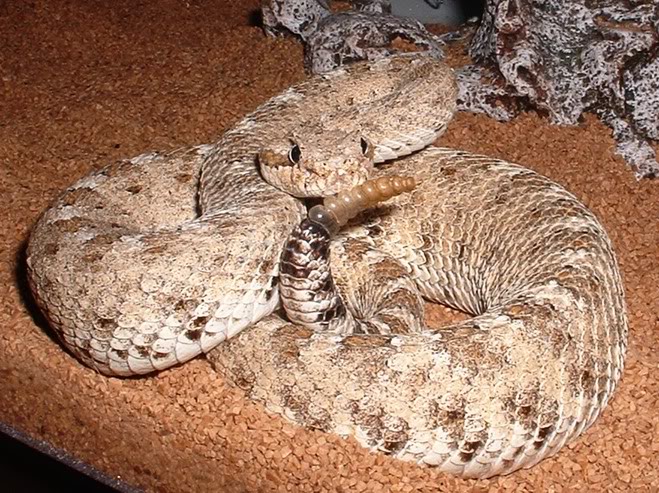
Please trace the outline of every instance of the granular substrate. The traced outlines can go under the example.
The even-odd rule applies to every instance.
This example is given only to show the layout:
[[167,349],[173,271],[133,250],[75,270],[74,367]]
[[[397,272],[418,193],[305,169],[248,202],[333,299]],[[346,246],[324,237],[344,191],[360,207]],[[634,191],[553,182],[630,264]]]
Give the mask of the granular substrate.
[[[522,163],[565,185],[599,216],[613,239],[624,276],[631,327],[626,369],[614,399],[594,426],[556,456],[530,470],[491,480],[467,481],[365,451],[355,441],[301,429],[269,415],[217,376],[203,358],[152,377],[122,380],[103,377],[78,364],[53,339],[27,294],[23,252],[30,227],[59,192],[91,169],[151,150],[166,150],[213,141],[237,119],[289,85],[304,78],[301,47],[295,40],[266,38],[258,26],[256,0],[162,0],[158,2],[59,0],[48,2],[9,0],[0,3],[0,209],[2,213],[0,272],[0,421],[44,440],[110,475],[145,490],[174,492],[367,491],[422,492],[659,491],[659,483],[659,233],[659,187],[656,181],[637,182],[623,161],[614,155],[610,130],[588,116],[576,127],[556,128],[530,112],[505,125],[480,116],[459,114],[439,143]],[[457,315],[436,307],[428,316],[436,321]]]

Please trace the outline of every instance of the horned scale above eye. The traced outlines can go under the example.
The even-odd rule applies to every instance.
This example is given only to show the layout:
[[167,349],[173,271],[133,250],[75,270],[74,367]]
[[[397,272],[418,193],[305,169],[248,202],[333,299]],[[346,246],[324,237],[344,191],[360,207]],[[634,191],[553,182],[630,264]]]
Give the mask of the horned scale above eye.
[[385,176],[370,180],[345,192],[341,192],[334,196],[325,198],[322,205],[316,205],[309,212],[308,216],[310,220],[323,226],[333,235],[349,220],[367,208],[401,194],[413,190],[416,185],[415,178],[408,176]]

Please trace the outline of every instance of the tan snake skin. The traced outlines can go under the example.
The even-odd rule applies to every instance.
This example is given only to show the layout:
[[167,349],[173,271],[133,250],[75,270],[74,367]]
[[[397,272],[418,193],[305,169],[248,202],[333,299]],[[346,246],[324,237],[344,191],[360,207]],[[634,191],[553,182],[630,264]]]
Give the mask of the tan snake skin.
[[[371,157],[377,162],[408,154],[429,144],[443,131],[455,109],[455,84],[449,70],[436,60],[399,57],[367,64],[359,64],[308,81],[277,96],[237,124],[215,144],[161,155],[144,155],[94,172],[74,185],[39,219],[28,244],[28,274],[35,298],[65,346],[82,362],[110,376],[142,374],[180,364],[205,351],[213,365],[268,408],[303,426],[354,437],[366,447],[468,477],[486,477],[528,467],[556,451],[590,425],[608,401],[622,371],[627,333],[627,321],[621,279],[608,236],[594,216],[567,191],[528,169],[494,159],[433,147],[372,170]],[[371,174],[412,174],[420,184],[415,190],[367,213],[343,235],[360,238],[410,274],[423,297],[476,314],[471,320],[438,330],[396,335],[330,335],[291,325],[272,313],[278,302],[277,278],[282,244],[305,213],[301,201],[290,196],[326,195],[362,182]],[[361,282],[380,259],[344,249],[341,237],[332,249],[332,267],[348,285]],[[303,157],[297,165],[286,160],[292,145],[297,145]],[[368,304],[368,293],[360,293],[351,304]],[[262,180],[255,159],[259,154],[264,176],[278,189]]]

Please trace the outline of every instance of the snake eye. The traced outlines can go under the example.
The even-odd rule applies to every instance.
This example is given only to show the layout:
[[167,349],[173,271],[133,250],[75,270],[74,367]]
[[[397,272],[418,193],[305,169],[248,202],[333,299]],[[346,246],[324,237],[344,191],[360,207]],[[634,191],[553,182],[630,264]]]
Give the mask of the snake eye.
[[363,155],[367,155],[367,154],[369,150],[369,142],[365,139],[362,136],[360,139],[361,150]]
[[293,164],[298,164],[301,157],[301,151],[298,145],[294,144],[292,148],[290,150],[288,156],[289,161]]

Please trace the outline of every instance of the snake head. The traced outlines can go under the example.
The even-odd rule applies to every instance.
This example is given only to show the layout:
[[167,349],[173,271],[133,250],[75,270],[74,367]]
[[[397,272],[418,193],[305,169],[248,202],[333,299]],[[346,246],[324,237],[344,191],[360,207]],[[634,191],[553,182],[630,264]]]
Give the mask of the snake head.
[[373,169],[373,161],[374,151],[373,146],[367,138],[353,133],[344,133],[334,130],[330,132],[309,132],[304,136],[298,134],[263,148],[257,156],[263,178],[277,188],[296,197],[322,197],[335,194],[343,190],[359,185],[368,179]]

